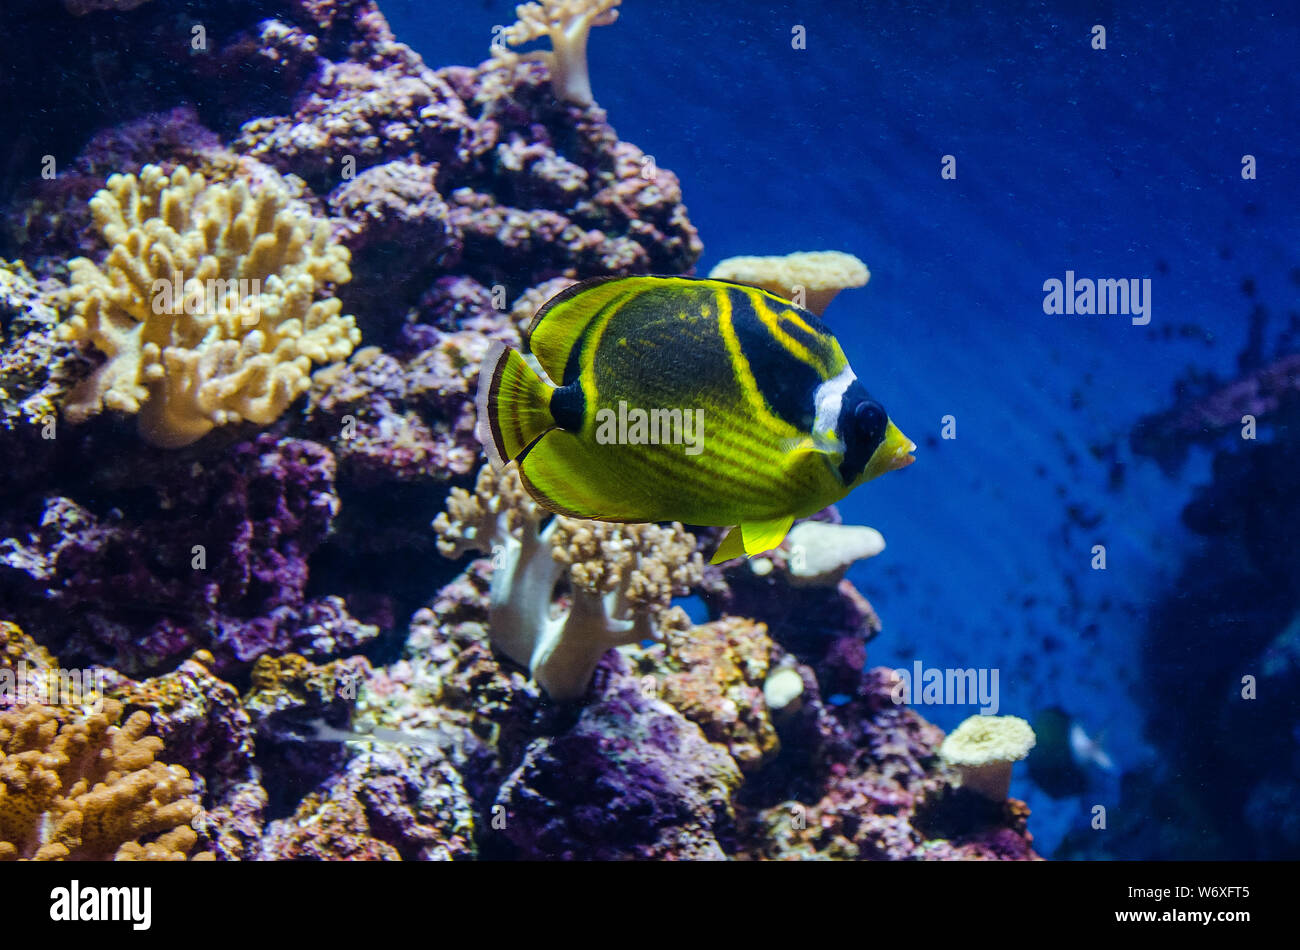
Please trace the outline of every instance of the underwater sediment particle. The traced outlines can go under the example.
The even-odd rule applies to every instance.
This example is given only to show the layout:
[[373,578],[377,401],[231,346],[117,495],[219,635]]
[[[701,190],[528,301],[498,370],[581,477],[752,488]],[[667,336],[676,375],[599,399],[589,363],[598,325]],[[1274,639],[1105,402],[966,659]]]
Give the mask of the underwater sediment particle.
[[328,222],[292,207],[286,189],[267,180],[253,192],[245,182],[211,184],[181,165],[169,176],[156,166],[145,166],[140,175],[115,175],[90,203],[98,228],[111,249],[102,266],[83,258],[71,260],[73,316],[60,327],[61,338],[87,342],[107,359],[68,395],[64,408],[67,419],[79,423],[105,409],[137,414],[142,437],[156,446],[175,448],[195,442],[217,426],[244,421],[268,426],[310,385],[311,366],[344,360],[361,339],[352,317],[340,315],[341,303],[334,297],[318,298],[328,286],[350,280],[347,249],[332,242]]
[[[608,524],[557,516],[542,524],[550,515],[530,498],[514,468],[500,475],[487,464],[480,469],[474,493],[453,487],[446,509],[433,522],[440,552],[451,558],[470,552],[492,553],[494,566],[488,625],[493,645],[528,670],[553,700],[576,700],[585,693],[599,659],[611,648],[656,638],[660,623],[679,611],[670,607],[672,597],[687,594],[702,576],[702,562],[693,537],[676,524],[671,526]],[[553,592],[562,578],[569,580],[571,604],[557,616],[552,615]]]
[[731,796],[741,783],[741,771],[722,747],[709,742],[699,728],[663,701],[642,695],[639,682],[621,676],[597,703],[584,709],[575,727],[560,736],[539,739],[530,745],[522,763],[501,788],[496,801],[505,824],[501,832],[518,850],[519,858],[582,860],[640,859],[719,860],[727,857],[718,838],[728,836],[734,817]]
[[185,768],[154,761],[163,744],[160,738],[145,735],[150,726],[150,715],[139,710],[121,723],[122,704],[110,698],[99,713],[78,714],[58,707],[35,704],[0,713],[0,860],[186,860],[198,837],[189,824],[201,811],[192,797],[193,785]]
[[382,746],[356,754],[342,771],[304,799],[292,817],[269,823],[257,857],[264,860],[420,860],[441,861],[471,858],[475,855],[473,808],[456,771],[437,750],[402,746]]

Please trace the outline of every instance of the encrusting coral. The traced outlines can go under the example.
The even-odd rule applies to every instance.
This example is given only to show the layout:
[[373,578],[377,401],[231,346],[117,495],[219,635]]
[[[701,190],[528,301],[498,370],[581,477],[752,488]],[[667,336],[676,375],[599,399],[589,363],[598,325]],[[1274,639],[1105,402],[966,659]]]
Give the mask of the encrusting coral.
[[977,715],[968,718],[946,737],[939,751],[944,762],[957,768],[962,776],[962,785],[993,801],[1005,801],[1009,792],[1013,763],[1026,757],[1036,743],[1035,735],[1027,720],[1013,716],[987,716]]
[[[673,595],[686,593],[702,577],[702,562],[693,537],[679,526],[621,525],[581,521],[557,515],[542,526],[549,513],[532,502],[513,468],[499,475],[488,465],[480,470],[474,494],[454,488],[445,511],[433,521],[442,554],[451,558],[473,551],[492,554],[493,564],[489,624],[492,643],[514,661],[525,666],[553,699],[570,700],[582,696],[601,657],[610,648],[654,638],[661,623],[683,622],[679,611],[664,617]],[[552,598],[557,584],[566,574],[571,588],[569,610],[552,617]]]
[[184,860],[198,838],[190,825],[201,809],[190,797],[194,786],[186,770],[154,761],[163,744],[160,738],[143,735],[150,726],[150,715],[139,710],[119,726],[123,705],[107,699],[101,713],[77,715],[52,706],[31,705],[0,713],[0,860],[30,859],[37,860]]
[[511,65],[519,56],[506,47],[520,45],[543,38],[549,38],[552,49],[528,54],[523,58],[542,59],[547,63],[555,93],[560,100],[583,106],[593,105],[587,62],[587,43],[591,27],[613,24],[617,19],[620,0],[543,0],[519,5],[516,9],[517,22],[501,30],[492,46],[493,58],[504,65]]
[[245,182],[209,184],[182,165],[169,176],[152,164],[139,175],[115,175],[90,202],[97,227],[111,249],[102,266],[80,257],[69,262],[75,315],[59,329],[63,339],[86,340],[108,360],[70,394],[64,408],[70,421],[79,422],[105,408],[138,414],[140,433],[151,443],[168,448],[189,445],[217,426],[245,420],[267,426],[309,385],[312,363],[331,364],[346,358],[361,338],[352,317],[342,315],[336,298],[315,299],[325,285],[349,281],[348,250],[331,242],[328,223],[291,207],[286,189],[268,180],[253,193]]

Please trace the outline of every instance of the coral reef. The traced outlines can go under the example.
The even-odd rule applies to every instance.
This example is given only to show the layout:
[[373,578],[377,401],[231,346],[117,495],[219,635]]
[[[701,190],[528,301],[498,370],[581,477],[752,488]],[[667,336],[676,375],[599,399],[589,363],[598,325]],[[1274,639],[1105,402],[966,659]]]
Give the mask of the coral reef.
[[[836,545],[811,551],[806,544],[796,545],[797,539],[808,536],[804,525],[821,525],[832,529],[840,527],[838,512],[832,507],[796,527],[781,546],[762,558],[734,560],[706,568],[699,592],[713,620],[727,616],[747,616],[763,622],[773,638],[802,662],[809,664],[827,694],[852,693],[866,661],[866,644],[882,630],[882,624],[868,600],[842,574],[858,555],[876,550],[875,532],[865,536],[851,529],[849,535],[862,537],[867,545]],[[810,615],[819,618],[816,626],[806,623]]]
[[[452,558],[473,551],[492,555],[494,567],[488,625],[495,645],[512,660],[526,667],[544,690],[556,700],[577,699],[584,693],[598,661],[611,647],[634,644],[658,636],[660,619],[674,595],[685,595],[702,576],[702,562],[693,538],[678,525],[666,529],[655,525],[612,525],[551,516],[528,496],[514,468],[499,474],[486,464],[479,472],[474,494],[453,488],[446,511],[434,521],[441,553]],[[553,591],[563,576],[570,582],[570,605],[559,617],[552,616]]]
[[[749,804],[741,838],[744,856],[764,859],[937,860],[1021,860],[1037,858],[1026,825],[1029,809],[1017,800],[995,803],[952,784],[954,776],[933,766],[943,734],[906,706],[893,703],[890,670],[879,668],[865,672],[851,701],[831,708],[811,689],[798,713],[781,726],[784,750],[774,767],[791,771],[794,783],[784,786],[769,781],[742,795],[742,803]],[[763,802],[790,792],[796,793],[775,805]],[[809,772],[805,758],[820,763]]]
[[[233,446],[217,461],[165,457],[151,470],[105,453],[97,475],[101,496],[124,504],[99,516],[66,497],[35,497],[31,515],[0,521],[0,597],[14,617],[68,657],[97,659],[131,673],[150,671],[200,646],[212,651],[219,671],[249,663],[264,653],[293,649],[315,657],[351,652],[378,635],[379,630],[352,617],[339,596],[307,597],[308,559],[328,534],[339,504],[333,488],[335,462],[328,450],[316,443],[264,436]],[[146,486],[156,493],[142,503],[137,493]]]
[[163,741],[145,734],[151,723],[147,713],[136,712],[121,724],[122,705],[109,699],[101,712],[75,716],[56,707],[35,705],[0,713],[0,860],[185,860],[197,837],[189,823],[199,814],[199,806],[191,799],[192,785],[185,769],[154,761]]
[[425,748],[381,748],[355,755],[343,771],[331,777],[325,786],[305,797],[292,817],[271,822],[262,840],[258,857],[265,860],[453,860],[473,857],[474,814],[458,775],[441,756]]
[[291,208],[286,190],[264,181],[253,194],[245,183],[211,184],[181,165],[170,176],[150,164],[139,175],[114,175],[90,203],[99,231],[111,249],[102,267],[82,257],[70,261],[74,314],[60,329],[62,338],[89,342],[108,359],[68,396],[64,411],[76,423],[106,408],[138,415],[142,437],[159,446],[187,446],[218,426],[246,420],[265,427],[310,386],[310,366],[344,360],[361,337],[351,317],[341,316],[337,298],[316,299],[326,286],[350,280],[347,250],[331,242],[327,224]]
[[637,681],[625,679],[594,704],[585,708],[574,727],[561,736],[539,739],[528,747],[523,762],[502,786],[497,798],[504,834],[526,859],[591,859],[632,858],[721,859],[726,855],[723,845],[734,818],[730,797],[741,781],[739,770],[723,749],[708,742],[698,728],[661,700],[644,697]]
[[723,745],[743,772],[754,772],[774,756],[780,743],[769,717],[764,690],[773,646],[763,626],[742,618],[728,617],[718,621],[668,633],[667,641],[630,655],[629,662],[642,676],[643,690],[652,676],[655,694],[700,726],[708,740]]

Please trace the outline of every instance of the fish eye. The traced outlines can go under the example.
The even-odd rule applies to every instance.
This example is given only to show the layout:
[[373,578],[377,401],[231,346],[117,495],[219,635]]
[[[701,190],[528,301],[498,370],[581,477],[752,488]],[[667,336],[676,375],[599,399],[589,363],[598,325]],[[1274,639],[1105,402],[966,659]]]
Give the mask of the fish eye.
[[883,437],[887,422],[887,415],[883,407],[873,400],[867,399],[859,403],[854,407],[852,415],[853,428],[856,435],[868,445],[873,445],[879,442]]

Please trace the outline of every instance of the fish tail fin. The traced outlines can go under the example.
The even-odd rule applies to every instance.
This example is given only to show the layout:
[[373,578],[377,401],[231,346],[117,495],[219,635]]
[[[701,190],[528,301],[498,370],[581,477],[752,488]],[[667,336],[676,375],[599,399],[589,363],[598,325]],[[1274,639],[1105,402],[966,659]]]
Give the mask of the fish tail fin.
[[478,435],[493,466],[499,469],[520,456],[527,448],[548,431],[557,426],[549,408],[553,389],[536,373],[519,352],[498,341],[494,341],[482,364],[476,401]]

